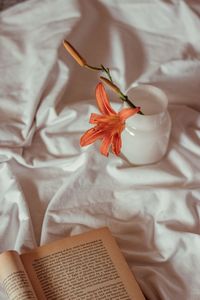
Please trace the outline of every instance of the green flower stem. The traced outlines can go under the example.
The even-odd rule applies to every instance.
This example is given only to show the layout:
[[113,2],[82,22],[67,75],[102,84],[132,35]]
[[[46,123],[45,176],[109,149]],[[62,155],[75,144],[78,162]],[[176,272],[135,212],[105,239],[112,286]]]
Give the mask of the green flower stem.
[[110,72],[109,68],[105,68],[102,64],[101,66],[102,67],[102,71],[104,71],[107,75],[110,81],[113,83],[113,82]]
[[[106,73],[106,74],[111,82],[113,83],[113,80],[111,76],[109,68],[105,68],[102,64],[101,67],[94,67],[87,64],[84,66],[94,71],[101,71],[105,73]],[[122,101],[127,102],[128,105],[133,108],[137,108],[136,107],[130,100],[127,95],[124,95],[121,91],[120,89],[120,92],[119,97]],[[138,114],[144,115],[141,110],[140,112],[139,110]]]
[[96,67],[86,64],[85,67],[94,71],[101,71],[106,73],[110,81],[113,82],[110,72],[109,68],[105,68],[102,64],[101,67]]
[[[125,102],[127,102],[130,107],[135,108],[137,107],[132,103],[128,97],[129,96],[127,96],[122,93],[120,93],[120,99]],[[139,111],[138,114],[144,115],[142,111]]]
[[102,67],[94,67],[87,64],[86,63],[85,67],[94,71],[102,71]]

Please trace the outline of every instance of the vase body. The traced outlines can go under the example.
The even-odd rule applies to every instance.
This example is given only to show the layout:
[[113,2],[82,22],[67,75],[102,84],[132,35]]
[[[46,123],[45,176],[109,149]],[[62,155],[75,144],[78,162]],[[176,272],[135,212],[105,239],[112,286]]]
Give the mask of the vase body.
[[168,110],[168,99],[164,92],[156,87],[149,85],[142,85],[131,89],[128,93],[129,98],[131,99],[136,106],[140,106],[144,115],[137,114],[127,119],[125,129],[122,134],[122,153],[129,162],[136,165],[141,165],[154,163],[160,161],[166,153],[168,146],[171,129],[171,119]]

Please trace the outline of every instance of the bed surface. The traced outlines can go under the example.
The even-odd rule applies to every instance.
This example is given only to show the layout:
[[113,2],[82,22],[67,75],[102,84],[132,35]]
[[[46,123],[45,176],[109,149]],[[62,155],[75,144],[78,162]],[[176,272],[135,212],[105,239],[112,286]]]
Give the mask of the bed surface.
[[[132,0],[71,1],[29,0],[10,7],[0,13],[0,192],[0,251],[15,249],[21,252],[68,235],[72,235],[103,226],[108,226],[116,239],[128,263],[135,275],[147,299],[152,300],[200,300],[199,280],[200,268],[200,111],[200,6],[198,1],[143,1]],[[168,151],[163,160],[155,164],[143,166],[131,166],[122,156],[117,157],[110,155],[108,159],[99,154],[98,143],[85,148],[80,148],[79,143],[80,136],[89,128],[88,120],[91,112],[96,111],[94,92],[98,79],[97,74],[78,66],[62,47],[62,39],[70,40],[81,53],[93,65],[103,64],[110,67],[115,82],[125,91],[138,84],[152,84],[164,90],[169,99],[169,109],[173,124]],[[0,299],[6,299],[4,293],[0,290]],[[117,108],[120,103],[116,100],[112,104]]]

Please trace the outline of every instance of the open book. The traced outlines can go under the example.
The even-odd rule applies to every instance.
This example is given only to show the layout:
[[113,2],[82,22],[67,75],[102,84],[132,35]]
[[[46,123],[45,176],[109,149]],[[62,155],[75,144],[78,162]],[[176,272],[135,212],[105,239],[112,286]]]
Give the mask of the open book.
[[37,248],[29,252],[20,255],[15,251],[6,251],[0,255],[0,281],[8,295],[8,299],[17,300],[41,300],[45,299],[50,300],[143,300],[145,299],[136,281],[118,247],[108,228],[105,227],[81,234],[63,239]]

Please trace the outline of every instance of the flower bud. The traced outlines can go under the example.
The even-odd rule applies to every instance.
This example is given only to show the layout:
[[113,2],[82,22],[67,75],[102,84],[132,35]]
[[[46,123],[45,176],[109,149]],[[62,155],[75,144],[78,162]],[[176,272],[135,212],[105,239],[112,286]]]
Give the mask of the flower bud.
[[121,94],[121,91],[120,90],[116,85],[106,78],[102,76],[100,76],[100,79],[110,87],[115,93],[120,94]]
[[68,41],[65,40],[64,39],[63,44],[65,48],[69,53],[76,61],[79,65],[83,67],[84,66],[87,64],[84,58],[81,57],[81,56],[75,49]]

